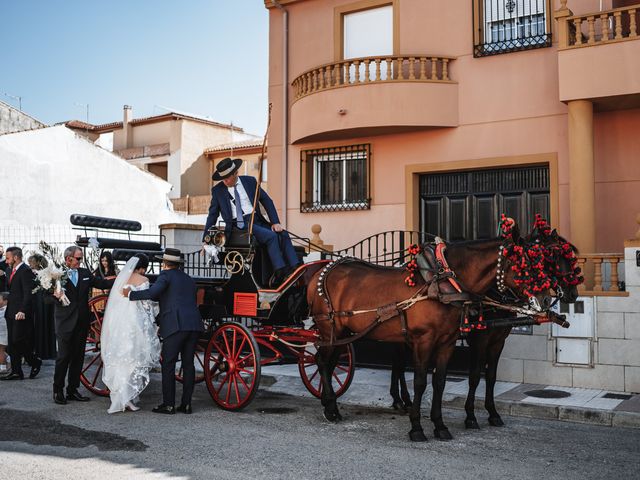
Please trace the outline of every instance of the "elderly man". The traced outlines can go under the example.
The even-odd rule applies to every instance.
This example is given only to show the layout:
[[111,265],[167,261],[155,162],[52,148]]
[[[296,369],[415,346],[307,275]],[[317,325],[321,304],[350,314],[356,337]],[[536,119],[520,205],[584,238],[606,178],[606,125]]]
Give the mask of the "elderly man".
[[[227,235],[231,234],[233,225],[241,230],[247,230],[250,222],[253,209],[253,201],[258,187],[256,179],[251,176],[240,176],[238,171],[242,163],[241,159],[224,158],[217,166],[212,178],[219,183],[212,188],[212,198],[203,237],[207,235],[209,228],[215,224],[220,214],[224,222]],[[271,282],[272,287],[279,285],[296,266],[300,263],[293,247],[289,236],[280,223],[276,209],[272,200],[265,191],[259,188],[258,199],[265,209],[269,218],[268,222],[257,209],[254,217],[253,234],[259,243],[266,246],[268,254],[275,272]]]
[[[82,249],[76,246],[69,246],[64,252],[66,272],[65,292],[57,291],[52,295],[59,300],[66,294],[69,301],[68,306],[56,301],[55,308],[55,329],[58,346],[54,375],[53,398],[55,403],[64,405],[68,401],[89,401],[88,397],[81,395],[78,391],[81,372],[84,361],[86,340],[91,316],[88,304],[89,296],[93,288],[110,289],[115,281],[94,277],[89,270],[80,266],[83,259]],[[65,378],[68,372],[67,395],[64,395]]]

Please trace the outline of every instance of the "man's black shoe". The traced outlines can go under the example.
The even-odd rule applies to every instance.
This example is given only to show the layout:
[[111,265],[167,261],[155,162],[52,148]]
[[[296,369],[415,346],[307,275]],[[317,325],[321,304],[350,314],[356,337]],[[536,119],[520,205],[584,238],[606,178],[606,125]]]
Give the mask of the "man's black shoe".
[[181,405],[176,408],[176,411],[179,412],[187,414],[193,414],[191,404],[187,404],[185,405]]
[[168,414],[175,414],[176,410],[174,406],[164,405],[166,404],[162,404],[155,407],[152,410],[153,413]]
[[67,401],[62,391],[55,391],[53,394],[53,399],[56,404],[62,405],[66,405]]
[[20,374],[15,372],[11,372],[11,373],[2,377],[0,377],[0,380],[4,381],[13,380],[23,380],[24,378],[23,374]]
[[41,369],[42,364],[42,360],[40,358],[36,358],[34,362],[34,365],[32,365],[31,370],[29,376],[30,379],[34,379],[39,373]]
[[270,288],[275,289],[279,287],[288,276],[289,268],[285,266],[275,271],[270,280],[269,285]]
[[74,401],[85,402],[90,401],[90,398],[82,395],[76,390],[77,391],[68,391],[67,394],[67,400],[70,401]]

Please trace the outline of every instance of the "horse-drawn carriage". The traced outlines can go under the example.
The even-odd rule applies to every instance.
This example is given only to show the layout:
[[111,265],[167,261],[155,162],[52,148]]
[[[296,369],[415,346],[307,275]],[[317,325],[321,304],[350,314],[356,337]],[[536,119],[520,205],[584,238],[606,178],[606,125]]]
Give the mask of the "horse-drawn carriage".
[[[482,331],[489,326],[508,328],[498,341],[503,343],[512,325],[535,324],[551,321],[563,324],[565,319],[551,313],[550,291],[577,293],[576,286],[580,279],[572,246],[553,231],[539,217],[531,234],[521,238],[513,221],[504,217],[502,238],[450,246],[450,265],[444,254],[447,245],[438,241],[426,242],[425,233],[399,232],[398,241],[376,246],[377,258],[308,261],[292,272],[278,288],[265,288],[271,267],[262,248],[252,242],[250,235],[240,234],[226,238],[223,231],[211,231],[207,240],[220,250],[222,266],[205,263],[199,251],[187,255],[185,269],[197,282],[199,308],[206,327],[196,352],[197,381],[205,382],[214,403],[227,410],[241,409],[251,402],[259,386],[261,365],[296,362],[304,384],[311,393],[322,400],[325,417],[331,421],[341,420],[335,399],[349,388],[354,372],[354,341],[363,337],[409,345],[414,352],[415,396],[410,415],[412,440],[426,440],[420,424],[420,400],[426,387],[426,371],[430,359],[435,359],[434,392],[431,415],[437,438],[451,438],[440,412],[448,361],[460,332]],[[152,256],[161,254],[163,238],[156,242],[131,240],[131,231],[140,230],[140,223],[74,215],[71,222],[84,229],[85,235],[78,238],[77,245],[113,249],[114,258],[123,262],[142,249]],[[99,295],[90,300],[94,317],[88,337],[82,382],[92,392],[103,395],[109,394],[101,383],[100,332],[107,295]],[[483,320],[484,307],[525,317]],[[119,240],[100,237],[100,228],[127,232],[128,238]],[[300,259],[311,246],[307,240],[306,248],[299,249]],[[498,424],[500,415],[489,410]],[[393,263],[391,267],[373,265],[377,263]],[[406,246],[415,242],[423,245],[410,247],[407,253]],[[94,228],[94,237],[90,238],[87,228]],[[179,363],[175,375],[181,379]],[[402,269],[397,265],[407,265],[408,272]],[[495,364],[502,348],[499,344]]]
[[[266,253],[243,234],[227,240],[222,232],[217,232],[210,238],[220,251],[221,264],[212,264],[198,251],[186,254],[184,270],[197,282],[198,302],[205,329],[199,341],[195,355],[196,383],[205,382],[213,401],[223,409],[237,410],[249,405],[259,387],[261,375],[261,366],[286,363],[296,363],[303,383],[310,393],[319,398],[322,390],[315,358],[318,331],[304,322],[307,316],[305,280],[330,261],[321,259],[305,263],[294,271],[277,289],[265,288],[272,271]],[[150,276],[152,280],[157,272],[156,255],[162,255],[164,238],[139,234],[141,227],[139,222],[78,215],[72,215],[71,222],[82,232],[75,243],[82,248],[110,249],[116,262],[124,262],[137,252],[147,253],[151,261]],[[90,299],[89,306],[92,313],[92,320],[87,339],[85,359],[80,382],[95,395],[107,396],[109,391],[102,381],[103,366],[100,354],[100,333],[108,295],[102,292]],[[333,385],[338,395],[342,395],[350,386],[354,373],[354,351],[351,345],[341,356],[337,369],[333,376]],[[308,239],[306,248],[297,246],[296,250],[301,258],[305,257],[309,247]],[[182,381],[179,361],[176,368],[176,379]]]

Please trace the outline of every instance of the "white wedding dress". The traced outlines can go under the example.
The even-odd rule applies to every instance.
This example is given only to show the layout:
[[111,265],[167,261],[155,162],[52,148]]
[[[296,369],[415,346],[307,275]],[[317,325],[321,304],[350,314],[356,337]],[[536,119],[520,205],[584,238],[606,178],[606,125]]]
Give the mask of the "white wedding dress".
[[103,381],[110,391],[111,404],[107,413],[123,412],[126,408],[135,409],[132,404],[148,384],[150,369],[159,364],[160,352],[160,343],[156,332],[155,317],[158,312],[158,303],[149,300],[131,301],[121,294],[122,288],[128,286],[135,291],[149,289],[149,281],[137,286],[126,285],[139,259],[133,256],[119,274],[110,292],[104,317],[101,334],[101,354],[104,366]]

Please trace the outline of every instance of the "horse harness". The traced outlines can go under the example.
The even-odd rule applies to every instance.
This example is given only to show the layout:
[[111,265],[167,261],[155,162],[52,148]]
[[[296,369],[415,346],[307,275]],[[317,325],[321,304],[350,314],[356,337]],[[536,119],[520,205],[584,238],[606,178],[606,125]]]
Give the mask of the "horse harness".
[[[401,322],[401,329],[404,337],[408,342],[408,332],[406,316],[406,311],[418,302],[426,300],[434,300],[462,308],[468,316],[466,307],[471,301],[471,295],[463,290],[458,281],[455,274],[449,267],[444,254],[447,245],[437,237],[435,244],[425,244],[421,255],[416,256],[419,270],[425,282],[412,296],[403,301],[390,303],[376,308],[345,311],[336,311],[333,307],[326,283],[329,275],[337,266],[352,263],[367,263],[361,260],[351,257],[342,257],[330,263],[321,271],[317,284],[318,296],[323,299],[328,310],[326,314],[312,315],[313,321],[330,321],[332,326],[330,342],[319,342],[317,346],[339,346],[351,343],[365,336],[375,328],[388,320],[399,317]],[[335,340],[335,317],[349,317],[373,312],[377,315],[375,320],[360,332],[343,339]],[[372,265],[371,268],[384,268]]]
[[[483,330],[488,327],[483,319],[483,306],[489,307],[523,315],[534,316],[542,313],[539,305],[531,304],[531,308],[517,306],[517,295],[504,286],[504,273],[506,260],[503,256],[503,244],[498,253],[498,289],[504,300],[510,292],[513,296],[514,304],[503,304],[487,296],[481,297],[465,291],[455,273],[450,268],[445,257],[446,243],[436,236],[435,244],[423,244],[422,250],[415,258],[420,273],[425,282],[411,297],[402,301],[390,303],[376,308],[342,311],[336,311],[333,307],[326,283],[330,274],[337,266],[352,263],[368,263],[354,257],[342,257],[324,267],[319,276],[317,284],[317,294],[325,303],[329,313],[312,315],[313,321],[329,321],[332,325],[330,341],[326,342],[320,341],[316,346],[339,346],[351,343],[365,336],[379,325],[396,317],[400,317],[401,329],[406,342],[408,340],[408,333],[406,311],[417,303],[426,300],[434,300],[444,304],[454,306],[461,309],[460,330],[463,335],[474,329]],[[348,317],[375,312],[376,316],[375,320],[361,331],[342,339],[335,340],[335,317]],[[478,316],[478,321],[473,323],[468,319],[472,316]],[[385,268],[369,264],[373,268]]]

